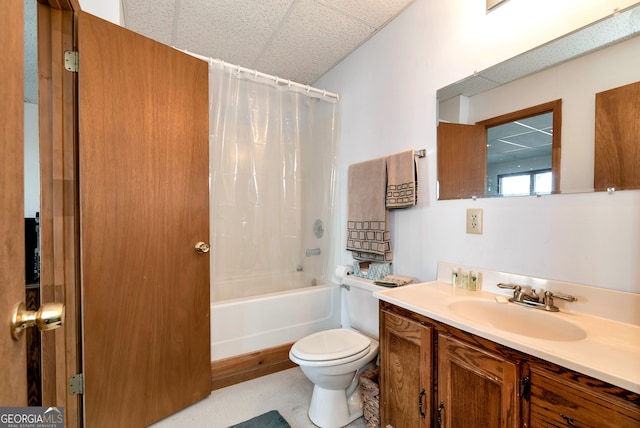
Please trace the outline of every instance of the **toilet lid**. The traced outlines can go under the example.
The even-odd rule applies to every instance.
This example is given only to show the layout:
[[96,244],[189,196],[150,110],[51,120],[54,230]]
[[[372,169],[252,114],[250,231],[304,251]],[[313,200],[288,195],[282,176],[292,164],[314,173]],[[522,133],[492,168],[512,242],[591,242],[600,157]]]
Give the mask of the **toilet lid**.
[[341,359],[360,353],[367,350],[371,343],[369,338],[361,334],[351,330],[341,328],[314,333],[296,342],[292,348],[292,353],[299,359],[310,361],[325,361]]

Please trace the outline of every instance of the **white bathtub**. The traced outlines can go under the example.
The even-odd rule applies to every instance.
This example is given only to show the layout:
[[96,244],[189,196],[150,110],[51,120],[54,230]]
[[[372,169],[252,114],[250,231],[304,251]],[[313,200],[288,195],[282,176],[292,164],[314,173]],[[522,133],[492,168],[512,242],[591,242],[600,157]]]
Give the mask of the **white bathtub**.
[[323,284],[286,291],[280,291],[254,297],[241,298],[211,303],[211,357],[213,361],[256,351],[293,342],[313,332],[340,327],[341,301],[340,287],[335,284]]

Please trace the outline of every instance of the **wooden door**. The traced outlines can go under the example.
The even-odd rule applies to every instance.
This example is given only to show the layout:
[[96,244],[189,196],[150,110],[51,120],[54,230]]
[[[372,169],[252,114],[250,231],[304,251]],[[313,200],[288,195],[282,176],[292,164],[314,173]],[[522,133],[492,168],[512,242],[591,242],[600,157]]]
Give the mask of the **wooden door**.
[[209,240],[208,81],[207,63],[80,11],[77,22],[79,58],[78,89],[80,216],[84,398],[85,425],[92,428],[121,426],[140,427],[149,425],[209,395],[211,390],[209,268],[209,255],[195,252],[196,242]]
[[517,365],[503,357],[441,333],[438,338],[438,402],[441,427],[490,427],[503,428],[519,426],[519,413],[517,383]]
[[381,323],[380,362],[381,367],[380,382],[381,393],[380,397],[381,419],[381,426],[404,427],[426,427],[431,426],[432,416],[432,329],[414,321],[382,310],[380,316]]
[[24,143],[23,125],[24,121],[23,68],[23,43],[24,3],[20,1],[4,2],[0,19],[0,44],[7,58],[17,59],[0,61],[0,117],[4,118],[0,131],[0,205],[1,209],[0,222],[0,297],[0,311],[2,323],[0,327],[0,377],[2,384],[0,391],[0,406],[25,406],[27,402],[26,373],[26,340],[24,336],[18,342],[12,339],[9,327],[14,304],[25,300],[24,241],[24,165],[23,161]]
[[451,199],[470,198],[474,196],[481,197],[485,195],[486,180],[487,144],[485,127],[480,125],[468,125],[452,123],[440,122],[437,131],[437,150],[438,200]]

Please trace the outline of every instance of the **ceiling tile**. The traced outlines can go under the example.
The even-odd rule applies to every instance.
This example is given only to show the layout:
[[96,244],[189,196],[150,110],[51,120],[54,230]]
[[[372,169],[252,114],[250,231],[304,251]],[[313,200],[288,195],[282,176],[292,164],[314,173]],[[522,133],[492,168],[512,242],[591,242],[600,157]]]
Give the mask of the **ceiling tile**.
[[318,2],[346,13],[354,16],[372,26],[377,28],[381,27],[393,18],[415,0],[374,0],[364,1],[342,0],[318,0]]
[[286,15],[295,0],[260,0],[247,2],[234,0],[182,0],[177,23],[176,37],[174,46],[196,53],[247,67],[254,67],[254,60],[270,38],[274,30]]
[[24,16],[25,24],[24,33],[24,78],[25,82],[24,97],[24,102],[37,104],[38,98],[38,90],[37,47],[37,13],[36,2],[30,1],[25,1]]
[[256,68],[261,71],[306,84],[311,84],[320,76],[356,48],[374,32],[374,28],[324,5],[312,0],[299,0],[264,51],[256,64]]
[[310,84],[358,47],[415,0],[370,0],[364,1],[340,0],[121,0],[123,7],[124,25],[128,28],[165,44],[207,57],[211,57],[303,83]]
[[175,9],[177,0],[158,0],[154,1],[151,7],[148,0],[123,0],[123,13],[124,25],[129,29],[133,31],[144,35],[159,42],[169,45],[173,45],[172,35]]

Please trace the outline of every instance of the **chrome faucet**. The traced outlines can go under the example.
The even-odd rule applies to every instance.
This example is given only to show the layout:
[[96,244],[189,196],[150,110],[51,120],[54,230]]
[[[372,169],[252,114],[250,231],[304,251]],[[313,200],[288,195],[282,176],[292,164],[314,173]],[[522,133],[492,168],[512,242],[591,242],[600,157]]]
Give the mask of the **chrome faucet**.
[[578,301],[574,296],[558,294],[554,294],[550,291],[545,291],[542,300],[533,288],[530,292],[522,292],[522,286],[514,284],[510,284],[498,283],[497,286],[503,289],[511,289],[515,291],[513,297],[509,299],[510,302],[543,310],[553,312],[558,312],[559,308],[554,305],[554,297],[571,302]]
[[514,289],[514,296],[509,300],[515,303],[521,303],[526,301],[531,302],[539,302],[539,297],[534,288],[529,293],[522,291],[522,286],[513,284],[498,283],[497,286],[503,289]]

